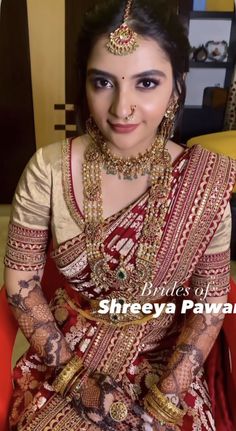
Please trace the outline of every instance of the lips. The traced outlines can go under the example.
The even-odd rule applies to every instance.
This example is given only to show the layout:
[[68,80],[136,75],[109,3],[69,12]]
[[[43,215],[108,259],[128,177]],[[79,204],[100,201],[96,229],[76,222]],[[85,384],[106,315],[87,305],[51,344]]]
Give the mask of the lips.
[[128,124],[130,125],[118,124],[119,123],[114,124],[109,122],[109,124],[113,131],[115,131],[117,133],[130,133],[134,131],[140,125],[138,124]]

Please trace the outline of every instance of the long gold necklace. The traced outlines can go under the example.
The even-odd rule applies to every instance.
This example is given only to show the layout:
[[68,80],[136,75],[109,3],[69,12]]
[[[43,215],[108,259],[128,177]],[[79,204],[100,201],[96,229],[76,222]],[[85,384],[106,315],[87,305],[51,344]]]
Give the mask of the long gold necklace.
[[[150,175],[151,179],[151,185],[144,222],[135,258],[135,267],[131,270],[128,268],[124,259],[120,256],[120,261],[116,270],[112,270],[109,265],[104,250],[104,239],[101,180],[101,176],[103,165],[103,154],[100,149],[101,147],[94,142],[90,143],[86,151],[83,167],[84,201],[85,227],[86,245],[87,256],[91,271],[91,277],[97,289],[97,292],[112,292],[111,297],[120,297],[121,291],[123,298],[130,300],[135,297],[140,296],[141,290],[146,282],[152,282],[154,277],[156,256],[162,234],[163,226],[168,208],[167,200],[169,195],[172,175],[171,162],[169,153],[164,147],[164,143],[162,137],[157,137],[155,142],[156,150],[156,160],[152,162]],[[114,157],[109,153],[110,158]]]

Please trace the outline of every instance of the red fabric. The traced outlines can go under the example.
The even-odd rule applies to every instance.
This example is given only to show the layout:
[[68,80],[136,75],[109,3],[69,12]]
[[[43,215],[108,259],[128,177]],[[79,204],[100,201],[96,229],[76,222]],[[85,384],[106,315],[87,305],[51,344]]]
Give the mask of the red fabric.
[[[229,385],[228,383],[230,397],[229,398],[234,424],[234,430],[236,430],[236,314],[228,314],[225,318],[224,323],[224,327],[223,327],[225,335],[229,348],[231,360],[231,368],[232,366],[231,372],[229,376]],[[231,290],[229,294],[229,300],[232,304],[236,304],[236,284],[234,280],[231,280]]]
[[[222,339],[219,339],[212,350],[206,365],[207,378],[212,402],[214,415],[216,419],[216,431],[234,431],[236,428],[236,416],[233,418],[234,426],[228,413],[228,403],[231,403],[231,414],[235,416],[236,398],[236,344],[235,340],[236,330],[236,315],[226,315],[224,326],[224,331],[231,354],[233,368],[231,373],[226,362],[228,350],[225,343],[223,353]],[[0,431],[8,431],[8,411],[12,391],[11,372],[11,362],[12,352],[17,331],[17,324],[9,309],[7,302],[5,289],[3,287],[0,292],[0,344],[1,348],[0,361]],[[48,259],[45,272],[42,283],[44,292],[48,299],[53,295],[54,287],[62,286],[64,281],[62,276],[58,272],[53,261]],[[232,289],[229,298],[229,302],[236,303],[236,284],[232,281]],[[226,352],[226,356],[221,354]],[[226,395],[226,386],[228,390]]]
[[[225,317],[224,324],[224,330],[230,350],[231,354],[232,364],[232,378],[234,385],[235,389],[236,387],[236,319],[235,315],[231,314],[227,314]],[[235,281],[231,278],[231,290],[229,294],[229,298],[228,299],[230,303],[236,304],[236,285]]]
[[[212,407],[213,415],[215,418],[217,431],[235,431],[236,427],[236,341],[236,318],[235,314],[226,314],[223,327],[223,330],[217,340],[206,362],[205,367],[207,381],[212,402]],[[231,291],[229,295],[228,302],[233,304],[236,303],[236,283],[231,279]]]
[[0,292],[0,431],[7,431],[8,429],[7,420],[8,422],[8,416],[7,414],[11,397],[12,392],[11,369],[11,364],[12,352],[13,348],[18,327],[17,323],[9,309],[7,302],[5,288],[3,287]]

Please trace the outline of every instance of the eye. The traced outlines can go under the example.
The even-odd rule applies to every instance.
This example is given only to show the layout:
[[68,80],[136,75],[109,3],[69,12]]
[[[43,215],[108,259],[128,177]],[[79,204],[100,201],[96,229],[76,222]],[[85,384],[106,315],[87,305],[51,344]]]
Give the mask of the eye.
[[104,78],[95,78],[93,81],[94,87],[97,88],[101,89],[104,88],[112,88],[112,86],[113,86],[111,82]]
[[138,83],[138,87],[144,89],[153,89],[157,87],[160,83],[160,81],[155,80],[146,78],[141,80]]

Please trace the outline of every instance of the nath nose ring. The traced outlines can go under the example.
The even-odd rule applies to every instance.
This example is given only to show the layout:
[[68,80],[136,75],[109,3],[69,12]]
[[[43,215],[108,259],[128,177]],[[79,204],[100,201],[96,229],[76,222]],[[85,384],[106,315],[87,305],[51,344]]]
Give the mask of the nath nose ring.
[[131,105],[131,113],[123,119],[127,120],[125,121],[131,121],[134,117],[134,116],[136,109],[136,105]]

